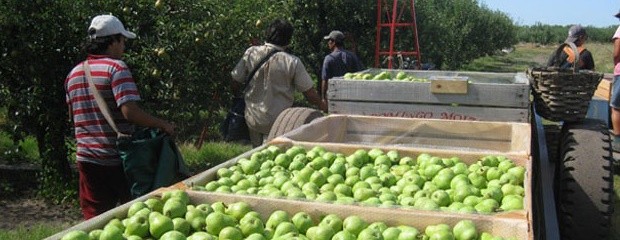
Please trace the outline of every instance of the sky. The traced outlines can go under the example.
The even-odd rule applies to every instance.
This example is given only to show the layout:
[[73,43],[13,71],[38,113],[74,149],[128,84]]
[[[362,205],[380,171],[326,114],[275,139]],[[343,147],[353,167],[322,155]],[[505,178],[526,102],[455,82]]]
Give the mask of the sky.
[[620,0],[522,0],[479,0],[479,3],[485,5],[492,10],[498,10],[505,13],[512,19],[515,24],[520,26],[533,25],[539,22],[543,24],[554,25],[565,25],[580,24],[584,26],[604,27],[620,25],[620,19],[613,17],[620,9]]

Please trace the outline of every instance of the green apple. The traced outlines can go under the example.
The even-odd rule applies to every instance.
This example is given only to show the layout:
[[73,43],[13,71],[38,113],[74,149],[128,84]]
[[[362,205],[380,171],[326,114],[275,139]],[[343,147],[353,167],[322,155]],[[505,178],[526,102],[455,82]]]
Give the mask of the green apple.
[[141,216],[133,216],[129,218],[125,226],[124,235],[128,236],[133,235],[135,235],[143,238],[147,236],[149,233],[149,223],[147,217]]
[[165,201],[163,208],[163,214],[166,216],[170,217],[171,219],[185,216],[187,209],[187,203],[183,200],[177,197],[173,197]]
[[89,234],[82,230],[73,230],[69,232],[62,236],[61,240],[89,240]]
[[283,222],[291,222],[290,216],[289,216],[288,212],[281,210],[277,210],[273,212],[272,212],[265,224],[265,229],[275,230],[277,226]]
[[462,220],[458,222],[457,222],[453,228],[453,234],[456,240],[477,240],[479,236],[478,235],[478,231],[474,222],[470,220]]
[[261,235],[264,231],[264,225],[262,220],[258,217],[254,215],[250,215],[246,214],[239,222],[239,227],[244,236],[248,236],[255,233],[260,233]]
[[343,220],[343,229],[357,236],[360,232],[368,226],[368,224],[365,220],[360,217],[356,215],[350,215]]
[[233,226],[227,226],[222,229],[221,230],[218,235],[219,239],[234,240],[240,240],[244,239],[243,232],[242,234],[241,230]]

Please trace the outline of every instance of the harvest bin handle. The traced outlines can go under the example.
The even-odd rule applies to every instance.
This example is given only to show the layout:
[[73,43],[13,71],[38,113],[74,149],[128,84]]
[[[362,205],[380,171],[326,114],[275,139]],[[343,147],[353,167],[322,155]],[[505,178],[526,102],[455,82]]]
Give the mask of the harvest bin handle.
[[467,94],[468,90],[468,77],[446,76],[430,76],[430,92],[436,94]]

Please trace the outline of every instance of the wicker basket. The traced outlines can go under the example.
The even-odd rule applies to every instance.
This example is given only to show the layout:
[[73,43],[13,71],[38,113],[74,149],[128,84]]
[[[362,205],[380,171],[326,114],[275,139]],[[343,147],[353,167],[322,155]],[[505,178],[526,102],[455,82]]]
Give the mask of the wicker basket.
[[590,101],[597,87],[604,74],[586,70],[577,70],[579,56],[576,46],[572,43],[564,43],[556,50],[556,54],[563,50],[564,46],[569,45],[576,54],[575,59],[577,61],[572,69],[564,69],[556,67],[548,67],[532,68],[528,69],[527,74],[533,90],[533,95],[537,113],[547,119],[554,121],[577,122],[582,121],[586,116]]

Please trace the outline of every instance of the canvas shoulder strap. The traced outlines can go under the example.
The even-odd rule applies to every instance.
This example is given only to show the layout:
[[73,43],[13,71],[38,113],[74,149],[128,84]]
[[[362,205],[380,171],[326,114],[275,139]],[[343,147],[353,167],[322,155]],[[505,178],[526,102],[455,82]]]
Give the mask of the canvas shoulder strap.
[[243,92],[245,92],[246,89],[249,84],[249,83],[255,74],[264,64],[268,59],[276,53],[280,51],[281,50],[275,49],[270,52],[264,57],[261,60],[252,71],[248,76],[245,82],[245,84],[243,88]]
[[90,66],[87,59],[83,64],[83,69],[87,78],[90,92],[93,94],[97,104],[104,117],[108,123],[113,129],[117,134],[118,137],[130,136],[120,132],[112,117],[111,111],[110,110],[102,95],[97,89],[91,75],[91,71]]

